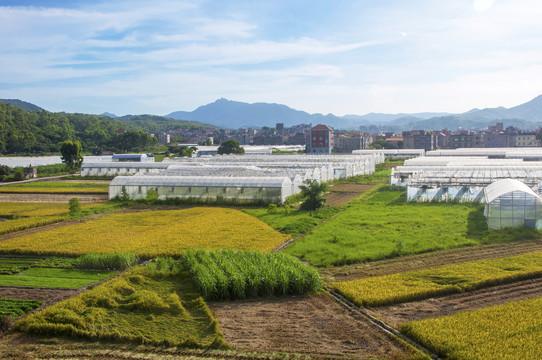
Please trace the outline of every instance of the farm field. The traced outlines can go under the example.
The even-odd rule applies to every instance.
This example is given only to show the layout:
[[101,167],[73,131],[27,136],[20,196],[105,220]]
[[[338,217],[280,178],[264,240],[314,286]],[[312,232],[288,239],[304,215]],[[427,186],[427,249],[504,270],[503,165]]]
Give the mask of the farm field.
[[448,265],[465,263],[485,259],[492,259],[524,254],[533,252],[542,251],[542,241],[539,239],[508,243],[468,247],[428,253],[403,256],[396,258],[329,268],[318,268],[319,272],[326,283],[354,280],[372,276],[378,276],[424,269]]
[[307,297],[288,297],[277,299],[244,300],[232,302],[211,302],[209,305],[221,325],[225,340],[235,348],[250,351],[274,351],[303,353],[315,356],[356,358],[411,359],[425,359],[420,354],[410,349],[405,349],[404,344],[390,337],[371,325],[358,313],[347,310],[335,301],[326,293]]
[[100,183],[67,182],[28,182],[30,183],[25,183],[2,186],[0,188],[0,193],[44,193],[48,194],[53,193],[86,194],[101,194],[108,193],[108,184]]
[[417,340],[442,356],[451,359],[542,359],[542,330],[542,298],[519,301],[472,311],[462,312],[449,316],[438,318],[406,323],[401,326],[401,331]]
[[25,313],[40,307],[43,303],[37,300],[8,299],[0,298],[0,320],[6,316],[10,316],[15,317],[23,315]]
[[[0,212],[0,235],[55,223],[68,220],[69,207],[67,203],[62,204],[56,203],[44,203],[6,202],[2,202]],[[94,203],[92,204],[82,204],[81,208],[88,211],[92,208],[104,207],[106,203]]]
[[211,346],[218,348],[227,348],[216,322],[185,271],[177,273],[152,270],[146,267],[137,267],[116,278],[85,292],[26,317],[15,323],[15,329],[30,334],[62,335],[147,344],[205,348]]
[[[391,255],[377,256],[379,260],[334,267],[343,263],[342,254],[332,251],[325,258],[326,247],[313,243],[314,251],[321,251],[324,266],[309,259],[327,284],[362,279],[385,275],[406,276],[414,271],[422,271],[426,278],[417,277],[416,281],[432,281],[439,285],[451,284],[466,291],[455,294],[443,294],[433,298],[383,306],[364,310],[400,330],[406,322],[433,319],[519,300],[540,298],[542,294],[542,277],[524,280],[519,276],[508,283],[475,290],[468,284],[493,280],[500,265],[502,274],[520,272],[518,263],[497,259],[537,252],[537,257],[531,259],[536,265],[542,251],[542,243],[537,233],[489,232],[483,227],[480,209],[472,205],[446,204],[448,212],[432,203],[418,209],[416,204],[402,204],[401,192],[373,188],[375,182],[383,184],[389,176],[388,163],[374,176],[337,184],[337,194],[352,196],[351,191],[367,187],[361,198],[313,213],[280,209],[271,214],[267,209],[236,210],[205,207],[181,209],[164,206],[142,205],[119,212],[68,224],[54,224],[0,237],[0,253],[61,254],[58,249],[84,253],[90,251],[89,240],[106,252],[133,251],[148,259],[164,255],[178,256],[187,249],[206,248],[220,273],[217,277],[226,295],[205,304],[194,279],[178,266],[183,262],[164,258],[151,261],[146,268],[139,267],[90,290],[43,289],[0,286],[0,297],[43,301],[48,309],[23,318],[18,324],[23,333],[0,335],[0,358],[56,358],[189,359],[242,358],[270,359],[293,358],[421,359],[426,357],[392,335],[387,335],[358,312],[338,302],[325,292],[307,295],[268,296],[272,291],[265,290],[254,298],[249,295],[233,268],[240,266],[231,254],[240,249],[275,250],[287,240],[311,232],[297,242],[314,235],[353,208],[365,218],[363,224],[342,220],[343,235],[356,226],[363,237],[369,232],[379,233],[366,241],[381,241],[384,231],[392,232],[394,244]],[[412,228],[408,236],[419,236],[424,242],[430,238],[425,234],[454,216],[456,222],[441,230],[446,233],[448,249],[421,253],[409,252],[414,246],[414,239],[398,235]],[[365,250],[328,233],[328,243],[352,253]],[[469,263],[480,260],[485,264],[487,276],[480,278],[483,268],[470,269],[471,278],[459,278],[460,270],[470,268]],[[274,275],[260,273],[261,287],[273,284]],[[437,273],[439,267],[457,264],[445,273]],[[270,225],[260,232],[261,222],[251,216],[257,217]],[[216,250],[224,247],[228,263]],[[213,344],[223,349],[195,349]],[[493,260],[502,262],[496,268],[486,265]],[[234,293],[242,294],[239,300],[229,300]],[[423,219],[432,225],[418,229]],[[194,315],[191,305],[204,311]],[[250,219],[241,227],[235,227],[246,218]],[[540,329],[532,332],[539,337]],[[425,338],[419,341],[428,346]],[[269,238],[260,237],[264,232]]]
[[179,255],[183,250],[203,247],[211,249],[229,248],[250,249],[270,251],[278,247],[291,237],[275,231],[264,223],[253,217],[234,209],[194,207],[186,210],[152,211],[133,213],[111,214],[93,220],[19,237],[8,239],[0,243],[0,253],[9,254],[31,254],[67,256],[84,254],[89,252],[106,253],[116,253],[129,252],[148,258],[160,255]]
[[479,309],[491,306],[504,304],[509,302],[542,297],[542,278],[530,279],[467,292],[434,298],[384,306],[371,309],[371,312],[383,319],[389,324],[396,327],[405,322],[445,316],[454,314],[458,312]]
[[324,195],[324,197],[326,200],[326,205],[335,206],[339,206],[344,204],[360,196],[364,193],[372,189],[376,185],[366,184],[335,184],[329,187],[329,192]]
[[480,288],[542,276],[542,252],[538,252],[503,258],[487,260],[481,260],[473,262],[381,276],[336,283],[330,285],[334,289],[360,306],[380,306],[466,291],[475,290]]
[[503,230],[489,232],[480,206],[469,204],[431,203],[405,203],[403,191],[393,191],[380,187],[363,195],[359,198],[348,203],[346,209],[286,247],[285,252],[297,257],[319,267],[330,267],[367,261],[372,261],[412,254],[449,249],[459,247],[511,241],[530,236],[534,238],[540,235],[535,231],[529,232],[513,231],[509,233]]
[[43,287],[52,288],[56,288],[77,289],[109,278],[120,273],[116,271],[78,270],[70,269],[40,268],[31,268],[15,275],[0,275],[0,284],[7,286]]

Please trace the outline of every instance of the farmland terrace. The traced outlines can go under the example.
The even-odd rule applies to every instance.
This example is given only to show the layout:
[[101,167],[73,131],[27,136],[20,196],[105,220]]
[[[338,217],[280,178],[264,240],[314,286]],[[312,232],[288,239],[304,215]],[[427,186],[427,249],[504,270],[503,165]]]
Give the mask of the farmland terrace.
[[[424,359],[429,355],[411,345],[422,345],[443,358],[499,359],[503,355],[510,359],[541,358],[542,354],[530,345],[542,342],[538,300],[542,295],[542,273],[540,269],[541,233],[523,230],[488,230],[480,208],[470,204],[405,204],[403,192],[390,190],[387,185],[391,167],[399,163],[380,164],[374,174],[336,181],[326,196],[331,207],[314,212],[300,211],[293,202],[290,208],[250,208],[240,211],[236,208],[171,206],[129,203],[122,205],[92,201],[82,206],[85,213],[75,218],[68,215],[67,199],[60,199],[61,194],[36,194],[36,188],[5,196],[21,196],[20,202],[4,202],[1,209],[0,268],[0,298],[42,301],[42,307],[16,319],[3,320],[1,329],[12,329],[0,334],[0,358],[13,359],[59,358],[88,359],[216,359],[221,358],[280,359],[339,358]],[[298,295],[287,292],[308,284],[283,283],[302,266],[318,272],[328,287],[354,289],[358,281],[370,280],[377,286],[401,276],[409,280],[415,297],[388,305],[368,306],[353,293],[343,292],[349,301],[359,304],[355,310],[323,290]],[[490,329],[499,343],[514,342],[509,353],[487,350],[482,356],[464,340],[484,330],[477,328],[482,317],[491,317]],[[293,238],[293,243],[279,252],[284,265],[299,258],[307,265],[292,262],[292,270],[273,276],[274,265],[264,271],[264,265],[273,256],[244,256],[240,249],[268,253]],[[259,266],[244,262],[263,281],[243,290],[231,267],[222,261],[234,259],[240,253],[237,263],[259,258]],[[140,259],[107,275],[104,270],[91,270],[107,252],[122,252]],[[224,252],[192,252],[192,266],[198,269],[198,262],[219,264],[210,278],[222,280],[206,285],[195,274],[205,278],[205,270],[186,270],[188,249],[228,249]],[[377,326],[370,314],[407,336],[411,344]],[[64,203],[22,202],[40,196],[53,196]],[[33,276],[43,278],[50,288],[23,285]],[[476,340],[486,349],[500,348],[489,336]],[[509,324],[506,319],[512,312],[516,318],[531,318],[531,323]],[[204,299],[202,286],[210,286],[208,296],[222,297],[222,301]],[[458,330],[458,338],[453,338],[444,331],[452,323]],[[456,326],[468,316],[473,329]],[[424,326],[442,328],[442,332],[425,333]],[[452,289],[433,293],[424,291],[434,288]],[[90,263],[79,259],[83,256],[91,256]],[[12,281],[20,285],[5,286]],[[91,285],[78,285],[83,280]],[[95,277],[105,275],[111,280]],[[465,350],[456,354],[457,347]]]

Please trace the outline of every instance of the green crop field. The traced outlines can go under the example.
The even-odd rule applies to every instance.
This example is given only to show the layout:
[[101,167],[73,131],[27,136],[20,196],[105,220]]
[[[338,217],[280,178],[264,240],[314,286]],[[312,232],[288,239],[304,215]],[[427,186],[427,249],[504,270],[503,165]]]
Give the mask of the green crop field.
[[484,359],[489,360],[512,359],[542,359],[542,298],[519,301],[468,312],[462,312],[449,316],[438,318],[406,323],[401,326],[401,331],[447,359]]
[[6,316],[10,316],[15,317],[20,316],[27,312],[28,312],[37,308],[43,304],[41,301],[33,300],[8,299],[0,298],[0,320]]
[[21,320],[15,324],[16,328],[27,333],[55,336],[60,335],[119,341],[127,341],[158,345],[197,347],[204,348],[211,347],[227,347],[219,330],[217,321],[212,316],[203,300],[199,295],[186,270],[176,274],[139,267],[75,297],[56,304]]
[[66,288],[75,289],[90,285],[120,273],[117,271],[78,270],[71,269],[53,268],[30,268],[16,275],[0,275],[0,285],[9,286],[41,287],[54,288]]
[[288,255],[277,253],[264,253],[256,251],[230,250],[214,251],[196,250],[183,253],[181,260],[192,274],[200,292],[206,300],[241,299],[249,297],[274,295],[278,296],[302,294],[318,291],[322,288],[322,281],[316,270],[303,264],[298,260]]
[[467,263],[440,267],[376,277],[365,278],[357,280],[335,283],[331,286],[336,290],[360,306],[379,306],[422,299],[445,294],[456,293],[504,283],[542,276],[542,252],[535,252],[522,255],[488,260],[483,260]]
[[537,230],[516,230],[488,231],[482,209],[479,205],[447,203],[406,203],[404,191],[392,191],[382,187],[365,194],[353,201],[341,212],[287,247],[285,251],[316,266],[335,266],[359,262],[376,260],[404,255],[447,249],[463,246],[518,240],[524,238],[539,237]]

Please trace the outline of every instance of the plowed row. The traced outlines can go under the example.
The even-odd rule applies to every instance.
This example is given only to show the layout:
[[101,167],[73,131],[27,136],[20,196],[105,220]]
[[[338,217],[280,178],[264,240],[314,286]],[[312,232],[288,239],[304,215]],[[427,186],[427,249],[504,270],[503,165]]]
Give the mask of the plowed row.
[[383,318],[391,325],[396,326],[401,323],[408,321],[439,317],[453,314],[460,311],[465,311],[478,309],[509,302],[535,298],[542,296],[542,278],[512,283],[449,296],[405,303],[377,308],[373,309],[374,312]]

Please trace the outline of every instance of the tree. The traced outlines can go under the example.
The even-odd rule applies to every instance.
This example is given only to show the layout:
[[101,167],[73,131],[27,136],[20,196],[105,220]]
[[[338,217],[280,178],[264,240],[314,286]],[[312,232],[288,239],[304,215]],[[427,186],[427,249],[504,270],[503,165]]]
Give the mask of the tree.
[[312,179],[307,179],[304,183],[305,185],[300,186],[302,196],[305,200],[303,202],[300,207],[302,210],[306,210],[310,211],[318,209],[325,205],[326,199],[322,196],[327,190],[329,186],[325,183],[320,183],[316,180]]
[[238,141],[233,139],[231,139],[222,143],[218,148],[217,153],[220,154],[244,154],[245,152]]
[[62,143],[60,149],[62,162],[66,165],[71,172],[73,172],[80,169],[83,161],[82,152],[82,147],[80,141],[73,141],[67,140]]

